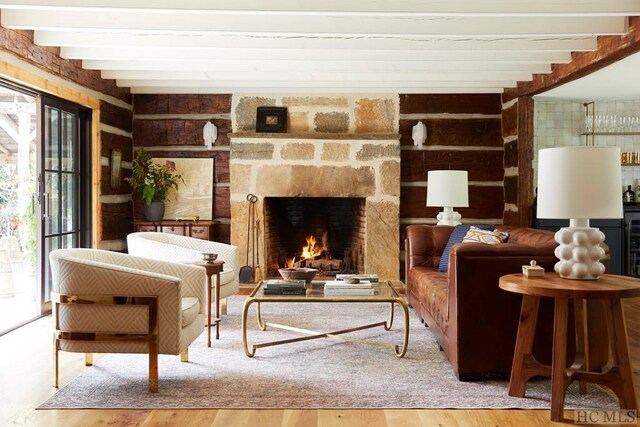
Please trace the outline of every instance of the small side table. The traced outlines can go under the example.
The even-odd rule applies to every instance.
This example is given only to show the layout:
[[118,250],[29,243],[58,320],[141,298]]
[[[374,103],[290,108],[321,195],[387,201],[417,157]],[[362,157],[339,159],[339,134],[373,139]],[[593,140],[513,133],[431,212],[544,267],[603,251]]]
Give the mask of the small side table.
[[[198,266],[204,267],[206,271],[207,283],[206,281],[207,293],[207,346],[211,348],[211,327],[214,323],[216,327],[216,339],[219,339],[220,308],[220,274],[223,270],[224,261],[218,260],[210,262],[198,261],[191,263]],[[212,285],[212,276],[216,276],[215,285],[215,318],[211,319],[211,309],[212,297],[211,293]]]
[[[541,277],[524,277],[521,273],[502,276],[499,281],[500,288],[515,293],[523,294],[523,298],[509,388],[509,396],[524,397],[527,380],[536,375],[548,376],[551,372],[552,393],[551,400],[551,421],[561,421],[563,414],[566,389],[574,380],[605,385],[614,391],[619,400],[621,409],[637,409],[625,322],[621,299],[640,296],[640,279],[630,277],[611,275],[603,275],[596,281],[585,281],[564,279],[553,273],[546,273]],[[577,301],[586,300],[603,300],[612,358],[612,366],[604,372],[591,372],[583,370],[566,369],[568,305],[569,298]],[[551,368],[538,362],[531,354],[535,332],[540,297],[554,297],[554,336],[552,364]],[[577,330],[582,330],[581,326],[577,324]]]

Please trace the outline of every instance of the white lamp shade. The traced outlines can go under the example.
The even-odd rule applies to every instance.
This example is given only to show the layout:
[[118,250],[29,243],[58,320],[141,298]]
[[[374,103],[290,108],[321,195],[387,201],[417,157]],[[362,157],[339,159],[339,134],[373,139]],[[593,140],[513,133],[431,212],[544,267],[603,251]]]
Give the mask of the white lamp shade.
[[426,206],[437,207],[468,207],[468,175],[467,171],[451,170],[435,170],[428,172],[427,183],[427,197]]
[[543,149],[538,152],[538,181],[537,218],[564,219],[588,219],[623,218],[621,166],[620,161],[620,148],[616,147],[562,147]]

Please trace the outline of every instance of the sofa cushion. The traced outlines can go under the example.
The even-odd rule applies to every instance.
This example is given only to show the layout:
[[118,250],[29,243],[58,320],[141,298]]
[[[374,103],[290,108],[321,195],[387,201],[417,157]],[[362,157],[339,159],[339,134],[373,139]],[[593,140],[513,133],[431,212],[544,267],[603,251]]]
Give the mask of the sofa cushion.
[[483,230],[476,227],[472,226],[463,239],[463,243],[474,243],[497,244],[504,243],[509,239],[509,234],[506,232]]
[[[455,227],[453,231],[450,236],[446,246],[445,247],[440,260],[439,269],[440,272],[448,272],[449,254],[452,246],[462,242],[465,236],[470,229],[472,225],[468,224],[463,224]],[[495,227],[492,225],[473,225],[479,229],[493,231]]]
[[181,310],[182,314],[181,318],[182,322],[182,327],[189,325],[195,320],[200,311],[200,304],[198,298],[192,297],[183,297],[181,301]]
[[409,273],[413,290],[417,297],[424,307],[442,329],[448,316],[448,278],[446,274],[437,271],[436,269],[424,267],[414,267]]

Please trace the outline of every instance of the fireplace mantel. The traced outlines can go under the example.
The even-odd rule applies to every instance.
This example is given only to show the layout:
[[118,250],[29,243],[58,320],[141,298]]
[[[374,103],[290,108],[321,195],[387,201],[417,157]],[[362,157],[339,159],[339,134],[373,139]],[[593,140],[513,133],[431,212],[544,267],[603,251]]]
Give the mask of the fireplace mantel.
[[246,132],[235,132],[227,134],[229,138],[238,138],[273,139],[298,139],[321,140],[399,140],[401,135],[394,133],[350,133],[346,134],[338,133],[299,132],[281,133],[268,133]]

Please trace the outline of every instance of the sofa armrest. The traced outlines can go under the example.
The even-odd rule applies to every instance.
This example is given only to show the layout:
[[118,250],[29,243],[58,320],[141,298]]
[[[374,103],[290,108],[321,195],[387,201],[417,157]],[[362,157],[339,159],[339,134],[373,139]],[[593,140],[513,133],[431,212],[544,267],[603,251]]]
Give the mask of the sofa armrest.
[[406,260],[408,269],[420,266],[429,267],[438,267],[442,253],[454,228],[450,226],[414,225],[409,225],[406,230],[407,242],[407,249]]

